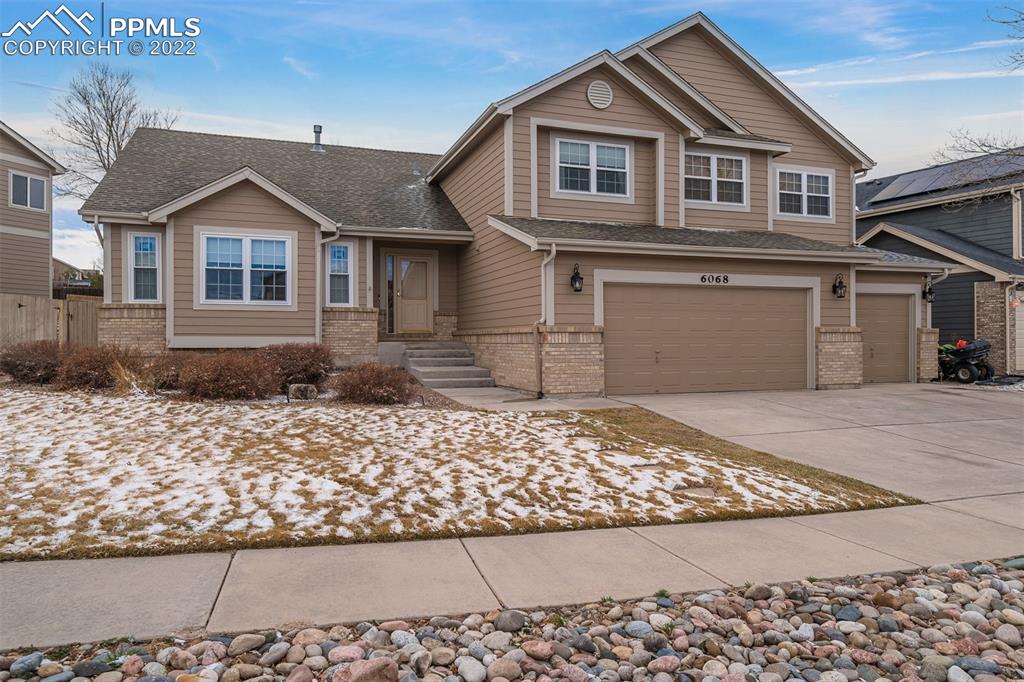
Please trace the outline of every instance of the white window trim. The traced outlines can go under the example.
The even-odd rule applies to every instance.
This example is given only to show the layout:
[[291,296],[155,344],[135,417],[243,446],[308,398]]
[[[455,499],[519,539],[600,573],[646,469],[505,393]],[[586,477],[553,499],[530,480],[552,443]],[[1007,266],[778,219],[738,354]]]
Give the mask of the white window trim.
[[[690,147],[683,152],[681,168],[682,185],[681,189],[685,207],[703,209],[750,212],[750,155],[731,153],[720,153],[715,151]],[[721,202],[717,201],[717,162],[718,158],[737,160],[741,161],[743,165],[743,203]],[[711,180],[712,196],[712,201],[689,199],[685,199],[685,181],[688,178]],[[706,156],[711,158],[711,168],[712,174],[710,178],[695,176],[689,176],[685,174],[685,159],[686,155]],[[735,182],[735,180],[725,180]]]
[[[194,307],[210,309],[271,310],[289,309],[296,310],[296,285],[297,259],[295,246],[297,238],[296,232],[250,230],[238,228],[206,227],[196,226],[195,231],[197,241],[195,253],[195,288]],[[219,300],[206,298],[206,243],[208,237],[234,238],[243,240],[243,282],[243,300]],[[286,274],[287,297],[285,301],[250,301],[251,241],[255,239],[280,240],[286,242],[285,256],[287,265]]]
[[[9,172],[9,184],[8,188],[9,206],[14,209],[25,210],[45,214],[49,213],[51,204],[50,197],[50,179],[46,177],[23,171],[11,169]],[[31,205],[24,206],[13,203],[13,177],[17,175],[31,179],[41,180],[44,186],[43,193],[44,208],[40,209],[29,206]],[[29,185],[27,189],[27,199],[31,204],[31,183],[29,180]]]
[[[772,165],[773,216],[774,220],[836,224],[836,193],[835,170],[831,168],[808,166],[795,166],[779,164]],[[780,211],[780,187],[779,176],[781,172],[801,173],[801,185],[802,206],[806,212],[807,183],[806,178],[807,174],[825,176],[829,177],[829,204],[830,214],[826,216],[815,216],[805,214],[785,213]]]
[[[357,259],[356,246],[354,241],[331,241],[326,244],[324,259],[324,306],[342,308],[357,307],[357,290],[356,286],[357,272]],[[335,303],[330,300],[330,249],[335,246],[348,246],[349,303]]]
[[[163,300],[163,289],[162,285],[163,275],[163,251],[160,233],[129,231],[127,235],[128,264],[127,279],[127,299],[129,303],[161,304]],[[156,272],[157,294],[155,299],[135,299],[135,284],[134,280],[135,268],[135,248],[134,241],[135,237],[151,237],[155,239],[156,247]]]
[[[597,139],[575,138],[566,137],[552,134],[551,138],[550,151],[552,159],[552,195],[566,198],[581,198],[592,200],[627,202],[632,203],[634,199],[633,180],[633,145],[628,142]],[[589,145],[589,156],[590,191],[561,189],[559,184],[560,150],[560,142]],[[597,191],[597,156],[596,149],[597,145],[625,149],[626,194],[603,193]],[[624,169],[604,169],[620,171]],[[572,166],[579,168],[583,166]]]

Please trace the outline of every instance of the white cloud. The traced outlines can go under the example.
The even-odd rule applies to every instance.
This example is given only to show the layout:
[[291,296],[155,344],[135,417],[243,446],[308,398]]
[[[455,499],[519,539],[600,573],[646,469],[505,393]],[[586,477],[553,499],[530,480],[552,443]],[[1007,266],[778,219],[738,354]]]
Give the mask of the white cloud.
[[1016,120],[1019,122],[1024,122],[1024,109],[968,115],[962,117],[964,121],[986,121],[1009,120]]
[[286,55],[283,60],[291,69],[301,76],[309,80],[315,80],[319,75],[311,69],[306,63],[298,59]]
[[98,258],[102,262],[102,250],[96,237],[91,227],[78,228],[66,227],[55,227],[53,234],[53,256],[80,268],[91,268]]
[[914,82],[968,80],[1024,76],[1024,72],[1018,71],[992,70],[960,72],[939,71],[848,79],[809,81],[790,84],[796,88],[817,88],[896,84]]

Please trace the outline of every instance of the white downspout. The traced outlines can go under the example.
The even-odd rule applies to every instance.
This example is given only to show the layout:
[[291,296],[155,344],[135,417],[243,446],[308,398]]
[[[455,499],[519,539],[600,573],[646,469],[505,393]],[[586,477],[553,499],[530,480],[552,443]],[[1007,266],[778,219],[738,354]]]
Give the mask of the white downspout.
[[322,332],[323,296],[326,287],[325,280],[323,276],[323,246],[332,241],[337,240],[340,236],[340,225],[335,225],[333,235],[327,238],[318,237],[317,251],[315,257],[315,268],[317,281],[315,288],[315,336],[317,344],[322,342]]
[[542,260],[540,267],[541,287],[540,291],[541,299],[541,316],[534,325],[534,341],[536,360],[537,395],[539,399],[544,397],[543,386],[543,352],[540,335],[540,326],[546,323],[549,317],[547,284],[546,283],[546,267],[556,258],[557,246],[552,242],[547,254]]

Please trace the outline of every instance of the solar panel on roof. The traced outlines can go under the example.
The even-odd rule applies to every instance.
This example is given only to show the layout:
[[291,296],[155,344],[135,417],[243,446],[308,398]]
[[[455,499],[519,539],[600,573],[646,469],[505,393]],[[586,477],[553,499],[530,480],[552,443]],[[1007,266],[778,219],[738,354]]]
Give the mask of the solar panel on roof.
[[875,203],[912,196],[993,179],[1013,173],[1024,172],[1024,155],[1020,154],[1021,149],[1009,154],[999,154],[969,159],[955,163],[932,167],[910,172],[897,178],[868,202]]

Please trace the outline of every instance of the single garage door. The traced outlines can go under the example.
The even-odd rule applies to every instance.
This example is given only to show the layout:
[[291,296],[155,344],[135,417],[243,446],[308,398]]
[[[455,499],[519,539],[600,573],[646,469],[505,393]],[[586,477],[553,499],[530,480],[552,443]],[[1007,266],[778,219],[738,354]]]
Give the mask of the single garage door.
[[604,288],[606,390],[608,394],[661,393],[806,388],[808,384],[808,291],[803,289],[710,287],[670,285],[608,284]]
[[883,294],[857,294],[857,323],[863,333],[863,375],[865,383],[900,382],[909,382],[911,363],[910,336],[910,323],[913,298],[907,295]]

